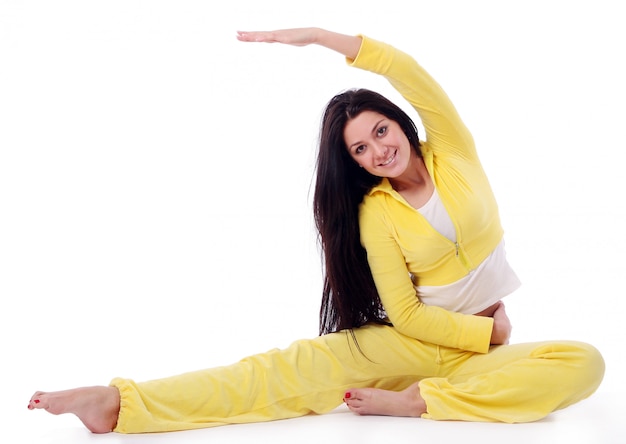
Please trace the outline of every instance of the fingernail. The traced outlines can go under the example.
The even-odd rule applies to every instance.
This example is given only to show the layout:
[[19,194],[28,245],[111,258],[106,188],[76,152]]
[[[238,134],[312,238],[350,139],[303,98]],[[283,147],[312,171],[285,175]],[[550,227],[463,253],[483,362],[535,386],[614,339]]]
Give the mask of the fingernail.
[[38,404],[39,402],[40,404],[40,400],[34,400],[34,403]]
[[348,399],[352,398],[351,397],[351,394],[348,392],[345,393],[345,398]]

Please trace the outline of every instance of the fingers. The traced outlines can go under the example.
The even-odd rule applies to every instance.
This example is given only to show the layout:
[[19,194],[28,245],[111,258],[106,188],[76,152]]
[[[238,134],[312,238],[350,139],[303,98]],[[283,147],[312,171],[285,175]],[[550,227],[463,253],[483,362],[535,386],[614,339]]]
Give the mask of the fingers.
[[268,32],[257,32],[237,31],[237,39],[244,42],[268,42]]
[[239,41],[246,42],[271,43],[286,43],[288,44],[293,43],[284,35],[287,31],[237,31],[237,38]]
[[494,317],[499,316],[506,316],[506,309],[504,304],[501,300],[500,302],[499,300],[498,305],[494,313]]
[[237,39],[243,42],[254,42],[279,43],[297,46],[305,46],[314,43],[316,39],[316,29],[312,28],[294,28],[290,29],[286,29],[269,31],[237,31]]

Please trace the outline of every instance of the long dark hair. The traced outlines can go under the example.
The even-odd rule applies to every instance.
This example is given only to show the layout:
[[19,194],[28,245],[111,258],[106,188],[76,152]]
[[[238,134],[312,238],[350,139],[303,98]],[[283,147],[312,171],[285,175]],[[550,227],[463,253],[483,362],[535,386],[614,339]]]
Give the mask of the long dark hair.
[[375,111],[398,123],[404,132],[414,150],[421,156],[419,140],[415,124],[405,112],[380,94],[364,89],[355,89],[346,91],[332,98],[326,107],[321,124],[313,206],[316,225],[322,250],[324,269],[324,281],[319,328],[320,335],[346,329],[353,329],[368,323],[389,324],[374,282],[367,258],[367,254],[360,241],[359,206],[367,192],[380,182],[381,178],[370,174],[353,160],[347,149],[343,135],[346,124],[364,111]]

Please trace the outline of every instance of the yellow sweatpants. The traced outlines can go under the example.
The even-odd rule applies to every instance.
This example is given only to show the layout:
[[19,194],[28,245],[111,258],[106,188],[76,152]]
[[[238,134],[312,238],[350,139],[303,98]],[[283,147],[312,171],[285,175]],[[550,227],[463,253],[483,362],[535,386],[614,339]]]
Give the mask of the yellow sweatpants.
[[399,391],[418,381],[428,411],[422,417],[439,420],[496,421],[512,423],[534,421],[589,396],[597,389],[604,375],[604,362],[599,352],[588,344],[576,342],[542,342],[492,347],[486,355],[424,343],[401,334],[392,327],[370,325],[354,330],[361,352],[357,348],[349,333],[344,331],[294,343],[288,348],[252,356],[232,365],[188,373],[163,379],[139,383],[130,380],[117,378],[110,383],[121,391],[121,406],[116,431],[123,433],[159,432],[202,428],[227,424],[275,420],[331,411],[342,403],[344,393],[348,388],[373,387]]

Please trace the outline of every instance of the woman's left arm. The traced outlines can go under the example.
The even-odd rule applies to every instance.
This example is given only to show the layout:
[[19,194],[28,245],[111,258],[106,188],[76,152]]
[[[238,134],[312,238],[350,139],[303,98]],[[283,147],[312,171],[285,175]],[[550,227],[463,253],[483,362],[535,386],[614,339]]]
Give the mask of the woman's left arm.
[[369,264],[381,301],[390,320],[396,329],[404,335],[434,344],[481,353],[486,353],[493,342],[494,322],[496,318],[469,315],[453,312],[437,306],[427,305],[420,301],[409,275],[405,258],[393,234],[393,227],[387,222],[380,208],[366,206],[361,209],[360,220],[362,242],[367,251]]

